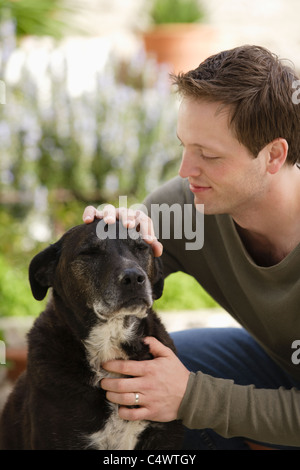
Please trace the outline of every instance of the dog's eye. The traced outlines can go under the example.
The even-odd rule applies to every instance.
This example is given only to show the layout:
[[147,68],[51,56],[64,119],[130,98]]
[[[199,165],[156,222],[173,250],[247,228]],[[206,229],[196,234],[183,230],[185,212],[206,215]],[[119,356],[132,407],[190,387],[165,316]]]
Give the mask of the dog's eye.
[[93,256],[101,254],[99,248],[89,248],[87,249],[83,249],[77,254],[80,256]]
[[142,251],[148,249],[150,245],[146,242],[141,239],[139,239],[136,244],[136,247],[140,250]]

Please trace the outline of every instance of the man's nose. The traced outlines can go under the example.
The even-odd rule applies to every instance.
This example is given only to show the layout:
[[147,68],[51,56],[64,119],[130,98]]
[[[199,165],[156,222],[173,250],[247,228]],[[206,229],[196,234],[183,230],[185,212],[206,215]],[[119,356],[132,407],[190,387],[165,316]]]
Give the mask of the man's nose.
[[199,166],[199,162],[196,162],[196,159],[187,152],[185,150],[182,156],[181,164],[179,170],[179,175],[183,178],[192,177],[196,177],[200,175],[201,174],[201,170]]

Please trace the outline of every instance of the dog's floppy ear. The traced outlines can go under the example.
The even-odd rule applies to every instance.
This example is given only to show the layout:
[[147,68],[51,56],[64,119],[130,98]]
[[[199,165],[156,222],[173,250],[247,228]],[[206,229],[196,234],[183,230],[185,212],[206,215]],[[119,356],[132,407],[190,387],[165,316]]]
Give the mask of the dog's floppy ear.
[[154,278],[152,290],[153,292],[153,296],[154,300],[156,300],[160,298],[163,292],[164,284],[163,265],[162,261],[160,257],[155,257],[154,260],[154,269],[155,273]]
[[29,268],[29,279],[33,296],[37,300],[43,300],[47,293],[49,287],[51,287],[53,283],[53,277],[55,268],[59,259],[61,248],[61,242],[59,241],[45,249],[34,257],[31,262]]

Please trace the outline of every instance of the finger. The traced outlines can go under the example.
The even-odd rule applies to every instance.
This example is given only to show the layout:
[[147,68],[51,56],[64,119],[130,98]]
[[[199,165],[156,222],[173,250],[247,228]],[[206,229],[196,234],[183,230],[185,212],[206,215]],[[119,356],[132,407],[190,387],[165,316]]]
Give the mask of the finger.
[[[106,362],[102,364],[102,368],[109,372],[112,372],[123,375],[128,375],[136,377],[144,375],[145,365],[144,361],[124,360],[112,360]],[[115,378],[111,380],[116,380]]]
[[162,255],[163,251],[163,245],[156,239],[155,239],[151,242],[150,242],[153,252],[154,256],[156,257],[160,257]]
[[95,218],[96,216],[97,218],[99,217],[99,213],[95,207],[91,206],[87,206],[84,211],[83,214],[83,221],[88,224],[89,223],[91,223]]
[[124,207],[116,208],[113,205],[109,204],[107,205],[106,205],[102,211],[105,223],[111,224],[116,222],[117,219],[121,220],[124,226],[128,228],[133,228],[135,225],[135,211],[128,209]]
[[131,408],[125,407],[127,406],[120,406],[119,409],[119,415],[122,419],[130,421],[134,421],[148,419],[150,418],[150,414],[149,410],[145,407]]
[[136,397],[136,392],[124,393],[107,392],[106,394],[106,398],[111,402],[119,405],[128,406],[138,406],[142,405],[143,401],[142,393],[138,393],[138,400]]
[[113,205],[109,204],[105,206],[102,211],[103,215],[103,219],[106,224],[114,224],[116,221],[117,217],[116,213],[116,209]]
[[136,222],[136,226],[139,225],[139,229],[142,237],[145,241],[151,245],[155,258],[161,256],[163,251],[163,245],[157,240],[154,229],[152,220],[141,211],[137,211]]
[[134,228],[136,224],[135,222],[136,218],[136,211],[131,210],[133,209],[129,209],[122,207],[120,207],[117,211],[119,218],[124,226],[124,227],[129,228]]
[[154,239],[156,238],[152,220],[146,214],[139,210],[137,211],[136,212],[136,225],[139,225],[139,229],[142,237],[147,239],[149,240]]
[[117,394],[131,393],[131,397],[137,390],[139,390],[143,387],[139,378],[123,378],[119,379],[115,378],[105,378],[101,380],[100,387],[108,392],[113,392]]
[[143,240],[148,243],[151,247],[153,251],[154,256],[157,257],[161,256],[163,252],[163,245],[158,241],[156,237],[152,237],[151,235],[144,235],[146,236],[142,236]]
[[168,357],[172,354],[173,354],[170,348],[164,345],[154,337],[147,337],[144,339],[144,343],[148,345],[150,350],[150,353],[155,357]]

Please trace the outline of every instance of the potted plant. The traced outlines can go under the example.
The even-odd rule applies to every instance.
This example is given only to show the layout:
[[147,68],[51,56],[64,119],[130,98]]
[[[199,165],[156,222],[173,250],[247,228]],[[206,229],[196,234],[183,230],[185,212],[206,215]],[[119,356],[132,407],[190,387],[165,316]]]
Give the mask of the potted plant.
[[72,10],[62,5],[61,4],[60,0],[0,0],[0,21],[4,21],[11,17],[15,25],[17,38],[30,35],[43,36],[50,36],[58,39],[62,38],[66,25],[64,21],[59,17],[63,14]]
[[151,21],[151,26],[143,35],[144,44],[147,54],[154,56],[159,63],[167,63],[172,71],[177,72],[184,71],[184,72],[197,67],[201,61],[205,59],[212,51],[211,43],[215,36],[215,30],[202,22],[206,19],[206,14],[199,0],[154,0],[149,12]]

